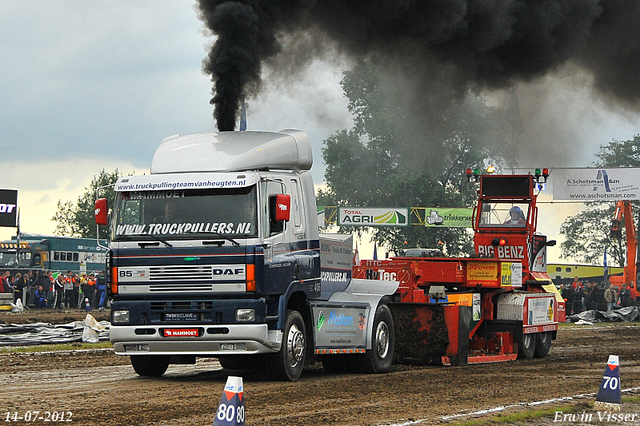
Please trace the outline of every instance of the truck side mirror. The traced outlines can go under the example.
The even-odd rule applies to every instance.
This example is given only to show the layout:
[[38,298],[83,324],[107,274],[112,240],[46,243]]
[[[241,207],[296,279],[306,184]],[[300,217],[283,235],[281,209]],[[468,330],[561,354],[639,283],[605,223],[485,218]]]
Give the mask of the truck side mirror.
[[95,221],[97,225],[108,225],[108,206],[107,199],[103,198],[95,201]]
[[274,217],[275,221],[290,221],[290,215],[291,199],[290,195],[280,194],[275,195],[275,208]]

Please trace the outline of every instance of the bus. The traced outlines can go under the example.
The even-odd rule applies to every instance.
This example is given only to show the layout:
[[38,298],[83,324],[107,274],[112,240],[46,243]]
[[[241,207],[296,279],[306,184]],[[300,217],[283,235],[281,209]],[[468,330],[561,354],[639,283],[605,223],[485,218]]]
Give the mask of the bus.
[[0,270],[21,271],[42,269],[62,272],[71,271],[79,274],[84,273],[104,270],[106,266],[107,240],[101,240],[99,245],[97,239],[67,237],[63,236],[50,236],[26,234],[21,234],[19,239],[15,236],[9,241],[0,241]]
[[[582,282],[586,281],[591,282],[602,283],[604,278],[604,265],[577,264],[547,263],[547,272],[549,276],[556,285],[571,283],[576,276]],[[608,267],[608,275],[620,275],[624,272],[624,267]]]

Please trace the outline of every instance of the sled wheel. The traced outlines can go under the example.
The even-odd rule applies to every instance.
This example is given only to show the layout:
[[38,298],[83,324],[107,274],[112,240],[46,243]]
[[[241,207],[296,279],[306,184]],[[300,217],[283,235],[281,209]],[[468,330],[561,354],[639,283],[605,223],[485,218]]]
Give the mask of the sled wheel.
[[169,365],[170,360],[170,356],[162,355],[131,355],[131,363],[136,373],[141,376],[148,377],[160,377],[165,373]]
[[372,348],[364,354],[353,358],[353,370],[358,372],[367,373],[384,373],[389,371],[393,360],[395,339],[394,332],[393,318],[389,309],[386,305],[382,305],[377,308],[374,319]]
[[534,355],[535,358],[545,358],[549,352],[552,342],[552,332],[545,332],[536,334],[536,345]]
[[519,347],[519,352],[518,359],[532,359],[534,356],[536,348],[536,338],[535,334],[522,334],[522,336]]
[[303,318],[299,312],[288,309],[283,336],[283,340],[281,348],[279,352],[270,356],[269,364],[274,379],[285,381],[296,381],[300,376],[304,366],[306,354],[306,331]]

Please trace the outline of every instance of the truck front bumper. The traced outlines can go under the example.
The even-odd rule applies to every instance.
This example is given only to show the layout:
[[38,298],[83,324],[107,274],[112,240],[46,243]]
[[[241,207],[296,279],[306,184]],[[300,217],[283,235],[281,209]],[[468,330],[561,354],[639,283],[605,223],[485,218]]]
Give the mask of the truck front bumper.
[[144,325],[110,326],[110,338],[117,355],[180,355],[213,356],[244,354],[248,355],[252,354],[273,353],[279,351],[282,343],[282,330],[268,330],[267,324],[227,325],[218,325],[212,326],[195,325],[183,326],[152,326]]

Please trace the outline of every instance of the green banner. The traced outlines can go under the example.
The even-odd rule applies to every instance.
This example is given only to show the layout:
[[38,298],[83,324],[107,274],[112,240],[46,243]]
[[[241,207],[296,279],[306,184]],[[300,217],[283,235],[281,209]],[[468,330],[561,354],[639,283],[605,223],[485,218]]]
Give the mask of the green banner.
[[425,210],[425,226],[430,227],[451,227],[472,228],[472,218],[473,208],[431,208],[427,207]]

